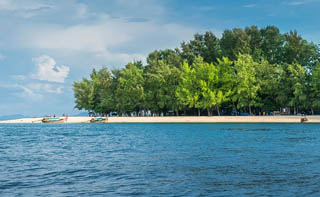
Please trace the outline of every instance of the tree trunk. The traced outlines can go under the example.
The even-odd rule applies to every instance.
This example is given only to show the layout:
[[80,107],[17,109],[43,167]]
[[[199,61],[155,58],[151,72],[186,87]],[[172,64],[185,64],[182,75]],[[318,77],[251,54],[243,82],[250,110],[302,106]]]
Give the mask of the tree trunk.
[[233,108],[235,110],[236,114],[237,117],[238,115],[238,111],[236,107],[234,102],[232,102]]
[[220,113],[219,106],[216,107],[218,116],[220,116]]
[[295,105],[294,107],[294,115],[296,115],[297,114]]
[[176,116],[179,116],[179,110],[176,110]]
[[311,110],[312,115],[314,115],[314,111],[312,107]]
[[208,112],[208,116],[212,116],[211,108],[210,110],[208,107],[207,112]]
[[249,104],[249,115],[252,115],[251,106]]
[[200,116],[201,115],[200,108],[198,108],[198,116]]

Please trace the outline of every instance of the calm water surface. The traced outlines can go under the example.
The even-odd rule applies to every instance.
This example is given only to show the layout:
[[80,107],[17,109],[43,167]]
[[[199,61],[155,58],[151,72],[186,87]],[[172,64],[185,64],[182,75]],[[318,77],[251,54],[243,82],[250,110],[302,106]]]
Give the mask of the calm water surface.
[[237,196],[242,195],[259,196],[263,195],[284,196],[320,196],[320,124],[314,124],[50,124],[46,125],[38,124],[0,124],[0,196],[149,196]]

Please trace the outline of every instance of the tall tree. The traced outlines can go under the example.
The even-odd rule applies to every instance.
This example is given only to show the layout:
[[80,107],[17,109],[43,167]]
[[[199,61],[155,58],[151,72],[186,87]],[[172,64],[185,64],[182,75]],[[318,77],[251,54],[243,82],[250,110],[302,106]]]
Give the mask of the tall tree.
[[291,64],[296,62],[308,69],[312,69],[319,59],[320,58],[319,53],[318,47],[314,44],[313,43],[309,43],[305,40],[299,35],[298,34],[296,30],[292,31],[289,31],[291,32],[285,34],[286,43],[284,47],[284,55],[286,62],[286,63]]
[[254,62],[251,56],[249,55],[242,55],[240,54],[237,61],[235,61],[235,69],[237,74],[236,85],[237,83],[236,90],[236,95],[235,93],[234,98],[238,103],[238,107],[240,108],[244,108],[248,107],[250,115],[251,113],[252,115],[252,107],[258,106],[258,91],[260,88],[258,82],[257,84],[257,79],[256,68],[258,63]]
[[292,64],[294,65],[289,65],[288,70],[289,68],[290,75],[293,85],[293,96],[291,100],[289,102],[289,106],[294,107],[294,113],[297,114],[299,109],[306,109],[307,105],[308,107],[306,87],[305,85],[306,83],[306,70],[299,64]]
[[262,36],[262,52],[263,58],[267,60],[269,63],[274,64],[282,64],[283,62],[283,55],[284,37],[280,32],[280,31],[277,27],[273,26],[267,26],[266,28],[262,28],[260,31]]
[[94,111],[100,113],[108,113],[114,110],[114,101],[112,85],[112,80],[110,71],[106,68],[102,68],[92,76],[92,83],[94,91],[96,95],[95,96],[95,106]]
[[187,43],[183,42],[181,45],[182,50],[181,55],[184,59],[188,61],[189,65],[192,65],[196,57],[201,56],[204,60],[205,62],[210,63],[217,62],[217,59],[221,57],[221,51],[219,42],[220,42],[218,38],[211,32],[207,32],[203,35],[199,34],[195,34],[194,39]]
[[125,69],[124,69],[120,72],[120,76],[118,79],[118,86],[116,90],[116,98],[117,106],[121,113],[128,113],[130,116],[130,112],[136,111],[134,112],[138,113],[144,106],[144,101],[145,97],[144,90],[144,86],[143,69],[138,67],[135,63],[131,63],[127,64]]
[[197,108],[198,110],[198,114],[200,117],[200,106],[201,108],[200,102],[201,94],[201,90],[199,87],[199,81],[198,81],[195,68],[193,68],[186,62],[185,61],[182,68],[181,81],[177,87],[176,94],[178,99],[182,104],[191,108]]
[[147,60],[147,64],[144,71],[145,81],[146,107],[152,111],[156,113],[170,111],[175,111],[177,115],[180,108],[181,108],[175,94],[177,86],[180,80],[181,67],[182,63],[182,59],[179,54],[179,50],[170,50],[166,49],[166,50],[155,51],[149,54]]
[[94,106],[92,105],[91,104],[89,96],[91,93],[93,88],[91,83],[88,79],[84,78],[79,83],[78,81],[74,81],[73,86],[74,95],[75,99],[75,104],[76,102],[75,108],[79,109],[80,110],[93,110]]
[[160,61],[155,62],[150,66],[145,74],[145,83],[146,107],[152,111],[157,113],[161,111],[165,112],[169,110],[175,111],[178,115],[179,106],[177,102],[176,94],[175,94],[177,86],[180,80],[180,70],[176,67],[167,64],[162,60],[158,60]]
[[306,76],[306,71],[300,64],[294,63],[296,64],[283,64],[280,76],[280,82],[279,86],[280,86],[277,98],[277,100],[283,108],[284,107],[288,107],[293,108],[293,113],[297,115],[299,108],[304,109],[308,106],[307,95],[307,90],[306,86],[307,80]]
[[225,30],[223,34],[221,39],[220,44],[222,51],[223,56],[228,57],[231,61],[236,60],[239,54],[251,54],[250,43],[250,39],[246,32],[240,28],[235,28],[231,31],[232,30]]
[[320,108],[320,62],[318,62],[312,71],[311,76],[311,96],[310,94],[311,98],[312,108],[312,112],[313,114],[313,109],[315,109],[319,110]]
[[282,91],[279,87],[280,83],[280,77],[281,67],[277,65],[272,65],[266,60],[262,60],[257,66],[256,68],[257,80],[258,85],[260,88],[258,92],[258,96],[261,100],[260,101],[260,106],[262,110],[278,110],[280,106],[279,105],[276,100],[276,96],[277,97],[279,92]]
[[199,105],[202,109],[206,109],[210,117],[212,114],[212,109],[217,107],[222,101],[222,97],[223,97],[222,93],[218,88],[218,70],[213,64],[213,63],[210,64],[203,61],[201,57],[194,62],[198,65],[195,68],[197,78],[200,92],[201,94],[201,100],[199,101]]
[[220,115],[220,108],[222,104],[227,102],[231,100],[231,97],[234,90],[235,82],[235,72],[233,64],[234,63],[227,58],[225,57],[221,58],[223,59],[218,59],[218,63],[216,65],[218,72],[218,82],[217,87],[220,92],[221,92],[220,99],[216,106],[218,115]]
[[262,52],[262,37],[261,33],[258,28],[257,26],[250,26],[252,27],[247,27],[246,26],[245,31],[248,37],[249,44],[250,50],[250,54],[251,54],[254,61],[260,61],[262,57],[261,58]]

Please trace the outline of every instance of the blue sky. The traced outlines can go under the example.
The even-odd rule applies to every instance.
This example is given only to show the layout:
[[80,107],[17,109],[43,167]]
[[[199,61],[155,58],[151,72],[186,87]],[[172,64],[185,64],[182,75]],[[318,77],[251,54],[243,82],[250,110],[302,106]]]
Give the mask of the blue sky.
[[305,38],[316,43],[320,43],[320,0],[295,0],[291,1],[281,0],[203,0],[199,1],[189,0],[48,0],[0,0],[0,64],[1,68],[0,77],[0,115],[20,114],[37,116],[63,113],[76,114],[72,86],[73,81],[88,76],[92,69],[104,67],[113,68],[123,67],[127,62],[135,60],[144,60],[148,53],[156,49],[173,48],[178,47],[183,40],[190,40],[196,32],[212,31],[219,37],[225,29],[255,25],[262,27],[269,25],[276,25],[283,32],[295,29]]

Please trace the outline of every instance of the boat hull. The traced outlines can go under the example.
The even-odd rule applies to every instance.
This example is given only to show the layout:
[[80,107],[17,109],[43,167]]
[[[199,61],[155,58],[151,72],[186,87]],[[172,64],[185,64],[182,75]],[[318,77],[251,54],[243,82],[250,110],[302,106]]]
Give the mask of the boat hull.
[[52,120],[45,118],[43,120],[42,118],[42,123],[64,123],[65,121],[65,119],[56,120]]
[[107,122],[107,119],[105,118],[92,118],[90,121],[90,123],[103,123]]

